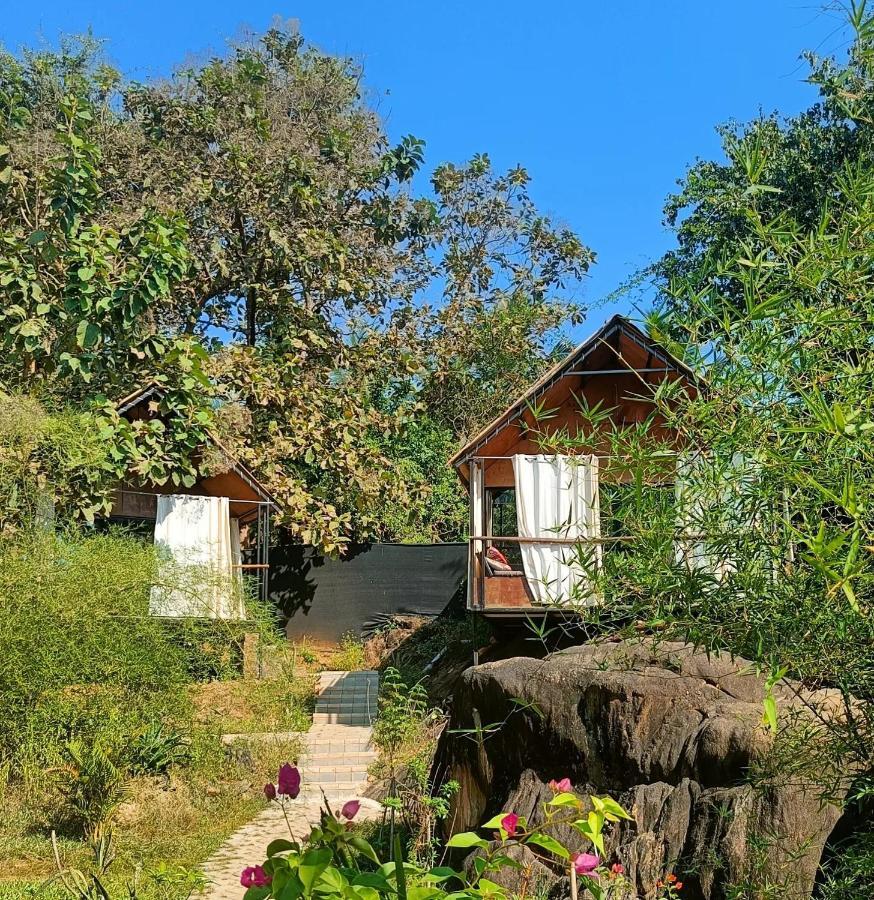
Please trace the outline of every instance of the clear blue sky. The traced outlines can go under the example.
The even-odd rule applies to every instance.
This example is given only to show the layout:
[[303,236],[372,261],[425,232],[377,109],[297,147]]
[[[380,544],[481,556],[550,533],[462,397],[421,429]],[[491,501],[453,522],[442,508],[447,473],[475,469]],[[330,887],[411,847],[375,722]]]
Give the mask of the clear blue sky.
[[[263,31],[275,16],[297,20],[303,36],[327,51],[351,55],[364,63],[368,87],[393,139],[410,132],[425,140],[429,168],[442,160],[461,161],[477,152],[488,152],[497,166],[525,165],[533,179],[532,193],[541,208],[575,229],[599,257],[585,288],[585,300],[594,305],[637,269],[670,246],[672,237],[661,225],[662,201],[695,157],[713,158],[720,150],[713,126],[728,119],[748,120],[761,110],[793,114],[814,102],[815,90],[804,82],[808,67],[798,57],[804,48],[844,55],[847,39],[840,12],[824,10],[817,0],[708,0],[532,2],[487,0],[400,3],[359,0],[252,0],[244,3],[196,0],[102,0],[6,0],[0,39],[8,49],[55,41],[59,33],[78,33],[91,26],[97,36],[107,38],[110,59],[128,74],[139,79],[165,74],[188,57],[220,52],[242,27]],[[594,310],[580,332],[587,333],[616,307]]]

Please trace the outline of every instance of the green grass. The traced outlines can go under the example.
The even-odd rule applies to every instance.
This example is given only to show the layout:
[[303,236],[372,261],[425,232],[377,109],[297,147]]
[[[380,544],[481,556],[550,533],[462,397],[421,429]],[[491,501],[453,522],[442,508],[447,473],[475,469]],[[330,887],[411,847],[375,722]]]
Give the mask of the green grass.
[[[112,827],[116,857],[105,882],[112,896],[126,896],[126,885],[140,869],[139,900],[181,900],[189,895],[186,885],[156,882],[151,875],[162,867],[195,870],[231,834],[264,807],[263,784],[274,779],[280,763],[300,756],[301,741],[249,745],[244,753],[230,753],[220,743],[221,734],[269,731],[305,731],[309,724],[309,713],[313,700],[314,678],[303,673],[290,682],[284,677],[261,681],[212,682],[191,688],[196,721],[190,733],[190,763],[173,768],[167,777],[138,777],[129,781],[128,793]],[[46,900],[64,896],[58,885],[46,884],[55,873],[50,836],[51,823],[57,821],[58,803],[50,774],[46,774],[41,784],[8,784],[0,799],[4,814],[0,827],[0,899],[19,900],[36,896]],[[93,853],[86,843],[74,836],[60,835],[59,847],[64,865],[88,870]]]

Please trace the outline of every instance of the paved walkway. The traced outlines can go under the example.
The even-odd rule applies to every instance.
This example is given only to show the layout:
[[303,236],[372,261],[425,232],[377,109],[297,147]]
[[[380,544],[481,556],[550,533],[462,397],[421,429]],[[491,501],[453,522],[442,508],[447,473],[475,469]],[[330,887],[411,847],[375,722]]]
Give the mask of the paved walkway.
[[[381,816],[382,807],[378,803],[360,796],[369,765],[377,756],[371,745],[372,723],[377,709],[378,675],[376,671],[343,672],[331,671],[320,674],[312,728],[303,737],[306,745],[305,756],[298,762],[303,777],[300,796],[286,806],[295,838],[302,839],[317,822],[325,796],[336,813],[344,801],[355,798],[361,800],[361,809],[356,820]],[[202,867],[211,884],[205,895],[212,900],[240,900],[244,892],[238,879],[243,868],[263,862],[266,847],[271,840],[288,836],[288,827],[278,804],[272,804],[229,838]]]

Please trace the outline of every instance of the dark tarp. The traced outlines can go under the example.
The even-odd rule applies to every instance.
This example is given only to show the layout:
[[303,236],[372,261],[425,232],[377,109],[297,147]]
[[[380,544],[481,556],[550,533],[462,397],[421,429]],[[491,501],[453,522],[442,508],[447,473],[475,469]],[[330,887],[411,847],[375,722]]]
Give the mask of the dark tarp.
[[336,641],[345,633],[368,634],[385,622],[392,614],[439,615],[455,594],[466,573],[467,546],[464,542],[432,545],[374,544],[353,546],[342,559],[325,558],[309,546],[287,545],[270,549],[269,596],[288,620],[287,633],[290,638],[309,636],[317,640]]

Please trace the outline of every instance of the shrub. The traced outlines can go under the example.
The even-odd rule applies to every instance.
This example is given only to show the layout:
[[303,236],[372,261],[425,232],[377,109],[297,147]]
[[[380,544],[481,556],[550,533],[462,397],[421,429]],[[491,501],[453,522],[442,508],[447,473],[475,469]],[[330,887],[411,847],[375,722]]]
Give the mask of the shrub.
[[393,769],[398,756],[406,745],[414,741],[420,735],[428,715],[427,693],[420,681],[409,688],[397,669],[389,668],[384,672],[378,707],[378,712],[373,731],[373,742],[387,758],[388,765]]
[[46,533],[30,530],[0,541],[0,644],[4,649],[0,662],[0,760],[10,760],[13,777],[58,762],[58,748],[76,736],[115,747],[171,710],[178,716],[186,715],[186,658],[168,636],[161,622],[147,615],[148,591],[155,571],[152,546],[119,534]]
[[152,723],[136,737],[130,746],[127,764],[128,772],[137,775],[164,775],[172,766],[182,764],[188,761],[190,757],[189,740],[178,731],[161,723]]
[[366,656],[363,641],[353,632],[347,632],[341,636],[340,649],[333,660],[333,664],[338,670],[351,671],[367,669]]
[[125,796],[126,776],[113,751],[97,742],[88,743],[78,740],[68,742],[63,752],[65,763],[59,773],[59,788],[64,801],[64,812],[69,823],[80,830],[86,838],[97,843],[102,840],[105,830]]
[[[581,887],[595,900],[632,900],[636,894],[621,864],[605,865],[605,831],[629,815],[611,797],[577,796],[567,779],[551,783],[553,798],[543,803],[543,824],[530,828],[525,818],[512,812],[501,812],[480,827],[498,840],[493,841],[475,832],[455,834],[446,847],[476,853],[473,863],[460,871],[448,867],[428,868],[402,859],[400,840],[395,836],[391,861],[382,863],[372,845],[349,827],[361,807],[357,801],[347,801],[336,814],[326,806],[319,823],[306,837],[294,834],[289,826],[289,839],[273,839],[266,849],[267,860],[244,868],[239,879],[246,891],[244,900],[292,897],[342,898],[352,896],[401,899],[426,897],[430,900],[498,900],[526,894],[530,877],[510,854],[515,846],[525,845],[567,879],[573,899]],[[296,796],[300,773],[287,764],[283,765],[278,784],[265,787],[268,798],[281,806],[286,819]],[[684,885],[673,873],[666,873],[654,886],[658,900],[674,900]],[[572,828],[591,845],[590,851],[572,853],[558,837]],[[502,869],[517,869],[522,888],[518,895],[491,877]]]

